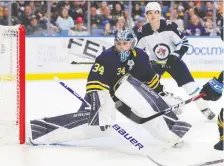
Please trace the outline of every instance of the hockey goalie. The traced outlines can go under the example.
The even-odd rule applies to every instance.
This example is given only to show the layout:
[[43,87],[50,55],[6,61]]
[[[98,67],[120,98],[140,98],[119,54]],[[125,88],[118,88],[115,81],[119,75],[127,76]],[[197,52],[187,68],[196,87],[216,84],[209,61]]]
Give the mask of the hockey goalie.
[[[183,101],[179,98],[170,93],[166,92],[162,84],[160,83],[159,78],[151,67],[150,61],[147,54],[142,50],[135,47],[136,43],[136,39],[134,34],[126,29],[116,32],[114,46],[102,52],[97,58],[90,71],[87,82],[85,99],[79,98],[83,102],[78,112],[59,116],[33,120],[31,122],[31,142],[34,144],[64,144],[72,141],[76,145],[84,145],[85,140],[93,140],[95,146],[97,144],[102,145],[106,143],[101,138],[118,138],[117,142],[112,146],[115,146],[121,142],[121,144],[134,145],[135,148],[142,150],[146,144],[154,141],[171,146],[173,146],[181,141],[185,135],[190,130],[191,125],[186,122],[180,121],[177,115],[179,107],[160,116],[147,120],[141,121],[166,109]],[[128,123],[124,124],[117,121],[114,115],[118,111],[126,118]],[[59,83],[75,95],[74,91],[67,86],[62,82]],[[108,139],[110,143],[114,139]],[[121,136],[125,139],[120,139]]]

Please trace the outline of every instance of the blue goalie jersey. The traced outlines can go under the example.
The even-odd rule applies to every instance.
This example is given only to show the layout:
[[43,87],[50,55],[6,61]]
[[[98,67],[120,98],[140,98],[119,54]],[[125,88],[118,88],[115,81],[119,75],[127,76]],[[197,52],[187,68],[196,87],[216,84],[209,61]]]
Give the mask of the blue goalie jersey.
[[87,93],[92,91],[99,90],[109,90],[112,96],[114,94],[114,90],[113,88],[114,86],[121,77],[127,73],[131,74],[132,76],[145,83],[150,87],[155,90],[161,91],[161,86],[159,82],[159,77],[155,73],[150,64],[148,55],[142,50],[138,48],[135,48],[135,50],[132,50],[131,54],[127,60],[126,62],[120,62],[120,58],[115,50],[114,46],[102,52],[96,59],[90,71],[87,81],[86,89]]

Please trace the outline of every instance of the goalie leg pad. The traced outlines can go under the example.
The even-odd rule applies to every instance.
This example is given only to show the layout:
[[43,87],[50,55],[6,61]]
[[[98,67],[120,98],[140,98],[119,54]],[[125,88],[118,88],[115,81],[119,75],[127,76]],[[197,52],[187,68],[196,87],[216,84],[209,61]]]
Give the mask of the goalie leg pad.
[[[136,113],[138,115],[145,118],[146,117],[154,115],[157,112],[163,111],[169,107],[163,99],[156,93],[146,85],[131,76],[124,76],[120,81],[116,91],[115,92],[115,96],[123,102],[132,109],[132,111]],[[164,142],[166,142],[174,144],[187,133],[188,130],[181,130],[181,133],[177,132],[177,128],[173,127],[175,126],[175,123],[177,127],[178,118],[173,112],[169,112],[162,117],[162,116],[154,119],[143,124],[142,124],[145,129],[154,137]],[[135,97],[130,97],[130,96],[134,96]]]

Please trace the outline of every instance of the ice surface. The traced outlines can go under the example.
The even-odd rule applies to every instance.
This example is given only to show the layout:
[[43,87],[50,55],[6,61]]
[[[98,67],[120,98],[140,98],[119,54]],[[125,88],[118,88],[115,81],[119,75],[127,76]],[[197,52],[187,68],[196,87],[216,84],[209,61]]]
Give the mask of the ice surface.
[[[109,147],[105,146],[84,147],[46,146],[12,145],[0,145],[0,166],[58,166],[87,165],[105,166],[118,165],[141,166],[152,166],[156,165],[146,157],[130,150],[129,154],[127,149],[119,149],[119,147]],[[216,120],[210,121],[206,120],[202,114],[197,109],[194,104],[190,104],[184,108],[186,109],[180,118],[194,125],[190,132],[186,135],[183,146],[182,148],[164,148],[153,146],[148,150],[148,154],[155,160],[165,166],[185,166],[212,160],[224,158],[224,153],[213,149],[214,144],[217,143],[219,138]],[[73,96],[54,81],[35,81],[31,82],[28,82],[26,88],[26,107],[27,115],[26,120],[28,123],[30,119],[36,119],[44,117],[48,117],[75,112],[76,112],[81,103]],[[166,79],[161,82],[168,88],[166,89],[186,99],[188,98],[183,89],[177,87],[176,83],[172,80]],[[82,96],[84,97],[86,80],[78,80],[74,81],[68,80],[64,81]],[[208,102],[214,112],[218,114],[220,110],[224,105],[223,98],[216,102]],[[208,80],[204,79],[196,80],[199,85],[202,85]],[[126,121],[119,113],[117,117],[119,121]],[[215,164],[219,166],[223,164]]]

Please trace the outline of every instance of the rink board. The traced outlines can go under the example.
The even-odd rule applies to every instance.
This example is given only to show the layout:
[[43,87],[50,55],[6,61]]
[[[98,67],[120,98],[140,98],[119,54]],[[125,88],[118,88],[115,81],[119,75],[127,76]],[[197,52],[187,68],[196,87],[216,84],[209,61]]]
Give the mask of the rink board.
[[[72,62],[88,62],[93,63],[98,55],[104,50],[110,47],[114,44],[114,39],[110,37],[43,37],[29,37],[25,39],[27,44],[26,49],[26,80],[49,80],[56,76],[60,78],[67,79],[74,79],[87,78],[91,65],[87,64],[83,65],[79,64],[75,64]],[[220,38],[216,37],[188,37],[190,45],[188,51],[184,56],[183,59],[189,68],[194,78],[210,78],[217,75],[223,69],[224,63],[224,46]],[[166,78],[170,78],[170,75],[166,73],[163,77]]]

